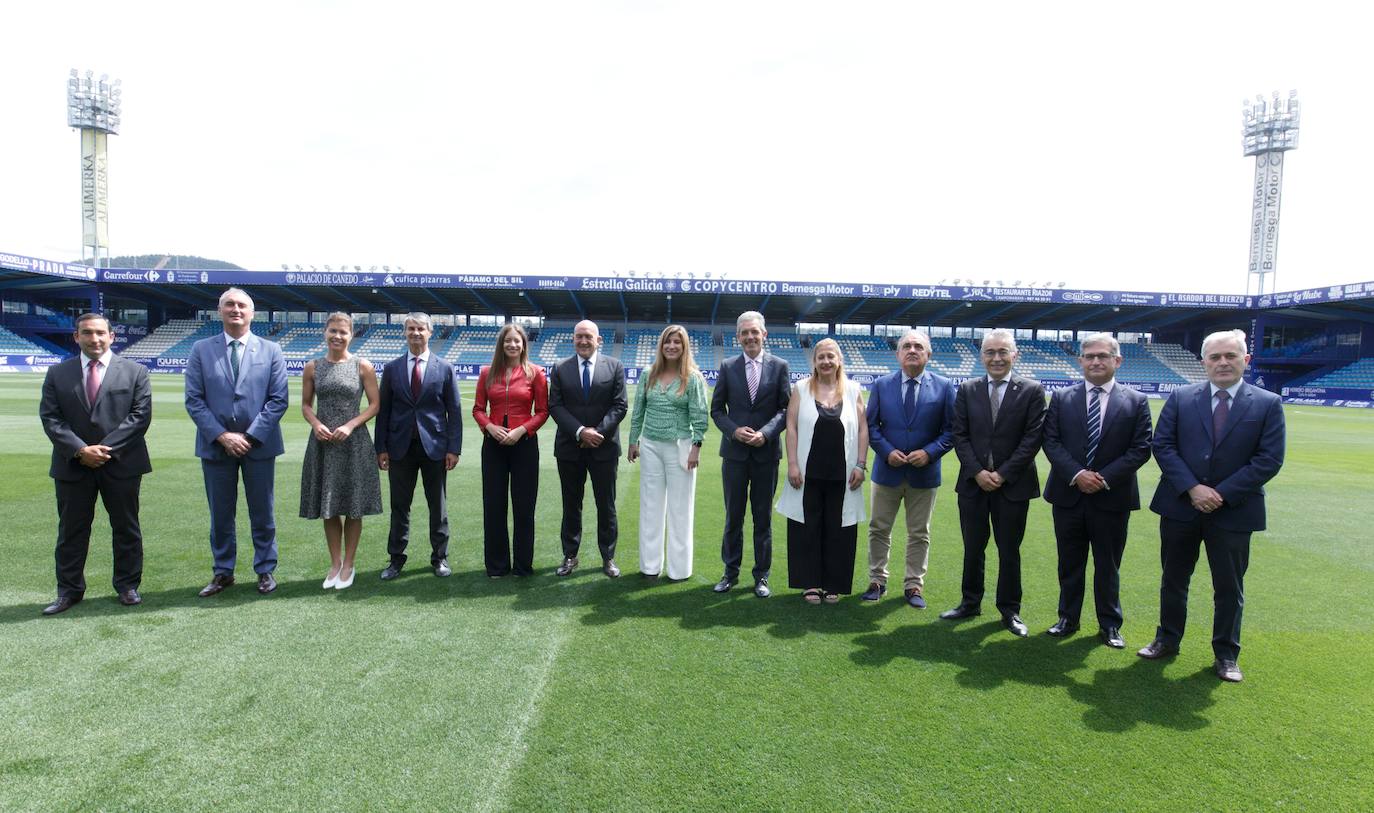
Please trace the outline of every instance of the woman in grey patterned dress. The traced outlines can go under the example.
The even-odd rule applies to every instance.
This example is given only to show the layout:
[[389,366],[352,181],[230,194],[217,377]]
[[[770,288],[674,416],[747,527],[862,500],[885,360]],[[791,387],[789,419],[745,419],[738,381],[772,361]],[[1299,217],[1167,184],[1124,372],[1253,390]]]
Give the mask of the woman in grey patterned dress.
[[[352,319],[345,313],[332,313],[325,326],[326,356],[308,362],[303,371],[302,414],[313,429],[307,444],[302,470],[300,517],[311,519],[322,518],[332,564],[323,589],[344,589],[352,585],[355,574],[354,561],[361,534],[362,516],[382,513],[379,477],[372,443],[366,425],[380,409],[377,375],[371,363],[347,352],[352,336]],[[360,412],[359,401],[365,393],[369,405]]]

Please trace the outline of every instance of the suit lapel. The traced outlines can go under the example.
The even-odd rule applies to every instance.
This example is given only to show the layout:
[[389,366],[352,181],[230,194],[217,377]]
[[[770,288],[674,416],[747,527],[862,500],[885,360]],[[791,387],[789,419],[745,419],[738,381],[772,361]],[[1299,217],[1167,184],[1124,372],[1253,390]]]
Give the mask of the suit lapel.
[[1253,395],[1248,384],[1242,384],[1232,404],[1220,438],[1215,439],[1214,444],[1219,445],[1223,442],[1232,430],[1244,416],[1250,407]]
[[[1008,376],[996,418],[992,423],[995,428],[1002,417],[1019,396],[1022,388],[1022,379],[1013,374]],[[991,413],[991,394],[987,395],[989,409]]]
[[1196,396],[1193,400],[1198,419],[1201,423],[1205,433],[1214,448],[1216,444],[1216,439],[1213,435],[1211,403],[1211,385],[1205,382],[1200,387]]

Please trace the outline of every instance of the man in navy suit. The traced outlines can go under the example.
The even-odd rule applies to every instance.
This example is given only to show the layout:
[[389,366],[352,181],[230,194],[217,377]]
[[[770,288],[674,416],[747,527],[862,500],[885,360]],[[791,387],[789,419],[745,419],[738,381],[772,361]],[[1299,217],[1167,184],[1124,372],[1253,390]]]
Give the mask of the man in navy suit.
[[564,559],[555,573],[567,577],[577,568],[582,535],[582,513],[586,481],[590,476],[597,513],[597,541],[606,577],[617,578],[621,573],[614,560],[618,531],[615,497],[620,446],[619,427],[628,410],[624,368],[618,359],[600,353],[601,341],[598,325],[585,319],[574,326],[573,341],[575,354],[556,365],[549,380],[549,412],[557,427],[554,446],[562,494],[562,520],[560,536]]
[[288,406],[288,385],[281,347],[250,332],[255,308],[248,293],[232,287],[220,295],[218,310],[224,329],[222,334],[197,341],[190,352],[185,379],[185,406],[197,429],[195,451],[201,462],[211,516],[210,536],[214,573],[211,581],[199,593],[203,598],[215,595],[233,584],[236,559],[236,513],[239,480],[241,476],[249,512],[259,593],[266,595],[276,589],[277,544],[274,515],[274,485],[275,459],[285,451],[279,423]]
[[957,389],[953,427],[954,447],[961,463],[956,488],[964,553],[961,603],[939,617],[952,620],[980,615],[984,588],[985,549],[991,533],[997,547],[999,562],[995,601],[1005,627],[1019,638],[1029,633],[1019,614],[1021,599],[1020,553],[1030,501],[1040,494],[1035,458],[1042,442],[1042,426],[1046,408],[1043,387],[1037,382],[1012,373],[1018,353],[1013,332],[1003,329],[987,331],[981,342],[981,359],[988,375],[967,380]]
[[1237,664],[1244,597],[1243,580],[1248,564],[1251,533],[1266,528],[1264,484],[1278,474],[1285,452],[1285,426],[1280,396],[1244,382],[1243,374],[1250,359],[1243,330],[1213,332],[1202,341],[1202,363],[1209,381],[1177,389],[1169,398],[1160,415],[1153,443],[1154,455],[1162,473],[1150,509],[1159,514],[1163,573],[1160,595],[1160,623],[1154,641],[1137,653],[1150,660],[1176,654],[1185,631],[1189,582],[1201,548],[1205,546],[1214,588],[1213,666],[1219,679],[1236,683],[1244,679]]
[[1111,648],[1125,648],[1120,632],[1123,620],[1119,597],[1119,569],[1127,538],[1130,513],[1140,508],[1136,471],[1150,458],[1151,412],[1145,395],[1116,383],[1115,374],[1122,361],[1119,342],[1109,333],[1093,333],[1081,339],[1079,360],[1085,383],[1057,390],[1051,397],[1045,421],[1043,449],[1051,465],[1043,496],[1051,504],[1058,552],[1059,601],[1057,622],[1046,631],[1053,637],[1066,637],[1078,630],[1085,589],[1087,559],[1091,549],[1094,566],[1093,584],[1096,616],[1102,640]]
[[752,572],[755,595],[763,599],[772,594],[768,583],[772,554],[772,500],[775,493],[782,450],[779,438],[784,429],[791,388],[789,364],[763,349],[767,334],[763,314],[751,310],[737,317],[737,338],[743,353],[722,363],[712,397],[711,416],[722,434],[719,450],[726,513],[722,542],[723,576],[713,589],[722,594],[737,584],[743,556],[743,529],[746,507],[752,508],[754,564]]
[[145,438],[152,417],[152,399],[147,368],[119,357],[110,349],[113,336],[107,317],[87,312],[76,319],[74,338],[82,353],[48,369],[42,387],[40,418],[53,446],[49,473],[55,483],[59,517],[56,553],[57,599],[42,611],[45,616],[63,612],[83,599],[86,587],[84,572],[97,496],[103,497],[113,536],[113,584],[121,605],[140,605],[139,587],[142,573],[143,553],[139,514],[140,478],[151,470]]
[[869,524],[869,587],[860,599],[876,603],[886,591],[891,534],[898,509],[905,503],[907,536],[903,596],[908,605],[919,610],[927,607],[923,594],[930,542],[930,522],[941,481],[940,458],[953,447],[952,424],[956,391],[949,380],[925,369],[931,354],[931,340],[923,331],[909,330],[899,340],[896,354],[901,370],[877,379],[870,393],[866,414],[869,427],[869,442],[875,453],[872,477],[872,509]]
[[408,352],[384,365],[374,443],[378,465],[389,476],[390,528],[388,539],[389,564],[379,575],[383,581],[398,577],[407,559],[411,509],[417,478],[422,480],[429,515],[430,563],[437,577],[449,577],[452,572],[446,560],[449,537],[446,497],[446,476],[459,463],[462,441],[462,419],[460,399],[452,365],[431,352],[427,345],[432,334],[432,321],[426,313],[412,312],[403,320]]

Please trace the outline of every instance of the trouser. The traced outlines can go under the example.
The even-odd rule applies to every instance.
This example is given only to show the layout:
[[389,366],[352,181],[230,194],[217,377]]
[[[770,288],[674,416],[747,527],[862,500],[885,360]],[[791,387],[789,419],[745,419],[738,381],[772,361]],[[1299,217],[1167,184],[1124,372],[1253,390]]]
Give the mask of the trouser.
[[447,557],[449,530],[446,501],[446,480],[447,472],[444,459],[432,460],[425,452],[417,434],[404,455],[400,458],[392,457],[388,470],[388,478],[390,501],[390,529],[388,539],[388,552],[392,565],[403,566],[408,558],[405,552],[409,541],[411,509],[417,478],[422,480],[429,517],[429,536],[431,547],[431,566],[436,566]]
[[743,528],[747,507],[752,515],[754,563],[752,575],[755,580],[768,578],[771,570],[772,548],[772,504],[778,480],[779,464],[777,460],[760,461],[751,456],[743,460],[722,459],[722,484],[724,493],[725,517],[721,554],[726,578],[737,579],[743,556]]
[[223,460],[201,460],[211,517],[210,538],[214,573],[232,576],[236,565],[236,515],[239,479],[241,474],[249,514],[254,553],[253,572],[260,574],[270,573],[276,569],[278,552],[274,514],[274,488],[275,458],[259,459],[229,457]]
[[913,487],[904,480],[900,485],[891,488],[874,482],[871,487],[871,514],[869,522],[869,580],[885,586],[889,577],[888,566],[891,544],[891,534],[898,510],[905,501],[905,520],[907,535],[905,558],[904,589],[913,589],[920,593],[923,589],[924,579],[927,572],[930,540],[930,523],[934,508],[938,489]]
[[844,480],[822,480],[810,479],[805,482],[803,490],[803,509],[804,523],[789,519],[787,535],[789,587],[799,589],[820,588],[827,593],[846,594],[851,592],[857,540],[857,524],[843,526],[843,502],[848,486]]
[[1130,511],[1104,511],[1083,498],[1076,505],[1069,507],[1055,506],[1052,511],[1058,554],[1058,573],[1060,589],[1058,616],[1079,622],[1085,592],[1087,559],[1091,550],[1094,568],[1093,589],[1096,616],[1099,626],[1121,628],[1123,620],[1119,597],[1119,570],[1127,538]]
[[1161,555],[1163,575],[1160,594],[1160,623],[1155,636],[1166,643],[1177,645],[1182,639],[1186,623],[1189,583],[1197,561],[1201,546],[1205,545],[1214,591],[1214,619],[1212,645],[1216,658],[1237,660],[1240,649],[1240,634],[1244,602],[1243,578],[1248,567],[1251,532],[1220,529],[1208,515],[1200,515],[1191,521],[1185,522],[1160,517]]
[[561,459],[557,461],[561,487],[563,508],[560,539],[565,559],[578,557],[582,538],[582,513],[586,481],[590,475],[597,515],[597,544],[603,560],[614,559],[618,533],[616,509],[616,485],[618,458],[603,460],[594,459],[586,454],[574,459]]
[[97,496],[101,498],[109,518],[112,531],[113,565],[113,587],[118,592],[138,587],[141,582],[143,551],[139,515],[140,474],[126,478],[111,477],[100,468],[81,473],[80,479],[74,481],[54,480],[59,520],[55,553],[57,592],[59,596],[79,597],[85,593],[84,566],[88,552]]
[[[503,576],[511,572],[520,575],[532,575],[535,537],[535,518],[539,473],[539,450],[537,436],[526,435],[513,445],[503,445],[488,436],[483,443],[481,455],[485,567],[488,575]],[[513,520],[513,544],[507,521],[508,506]]]
[[679,580],[692,576],[693,555],[694,499],[697,469],[685,470],[681,465],[679,447],[677,441],[662,441],[640,438],[640,489],[639,552],[641,573],[657,575],[663,570],[665,555],[665,519],[666,523],[667,574],[670,579]]
[[980,607],[984,592],[985,551],[990,535],[995,541],[999,560],[996,590],[996,606],[1004,618],[1019,613],[1022,594],[1020,571],[1020,547],[1025,531],[1029,500],[1009,500],[998,491],[988,492],[981,491],[972,495],[960,495],[958,499],[960,525],[964,549],[962,587],[962,605],[970,607]]

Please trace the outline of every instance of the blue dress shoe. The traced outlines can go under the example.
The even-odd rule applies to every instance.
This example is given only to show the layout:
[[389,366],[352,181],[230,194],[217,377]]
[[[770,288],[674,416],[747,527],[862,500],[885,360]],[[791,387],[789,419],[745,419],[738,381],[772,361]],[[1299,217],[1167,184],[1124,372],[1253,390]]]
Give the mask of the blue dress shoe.
[[904,593],[907,604],[916,609],[925,609],[927,604],[919,590],[914,588],[907,588]]
[[870,583],[866,592],[861,594],[860,600],[864,602],[878,602],[886,592],[886,586],[875,581]]

